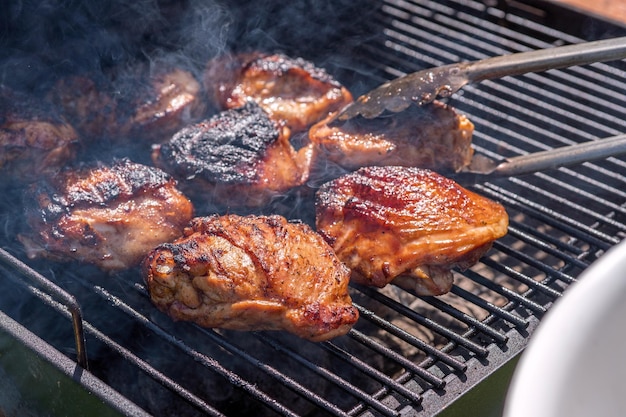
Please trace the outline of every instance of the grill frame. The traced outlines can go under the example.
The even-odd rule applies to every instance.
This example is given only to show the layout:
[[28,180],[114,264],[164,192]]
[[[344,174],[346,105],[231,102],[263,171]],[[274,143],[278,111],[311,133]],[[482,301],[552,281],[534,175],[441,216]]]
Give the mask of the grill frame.
[[[267,411],[284,415],[296,415],[276,397],[267,394],[250,376],[243,376],[204,351],[197,338],[248,364],[329,414],[364,415],[390,414],[435,415],[507,363],[523,350],[530,336],[553,301],[559,298],[582,270],[623,238],[626,198],[613,184],[623,182],[619,172],[626,172],[626,161],[614,157],[608,161],[534,175],[473,185],[478,192],[503,202],[513,216],[509,236],[496,243],[490,255],[481,262],[481,268],[458,273],[451,297],[410,299],[426,310],[414,312],[384,292],[354,285],[352,290],[363,321],[374,325],[427,353],[416,362],[404,357],[377,339],[366,328],[356,327],[347,337],[351,347],[362,345],[405,368],[390,376],[337,342],[325,342],[314,347],[314,352],[324,351],[332,361],[321,365],[297,350],[301,346],[288,337],[267,333],[250,333],[249,340],[285,357],[358,400],[356,406],[343,409],[280,368],[279,364],[241,346],[234,334],[201,329],[184,323],[172,323],[149,304],[144,287],[123,274],[117,279],[91,278],[91,268],[77,270],[85,276],[74,283],[74,275],[60,276],[57,269],[40,262],[30,263],[34,269],[15,259],[24,255],[8,240],[2,244],[10,251],[0,257],[3,276],[64,317],[73,337],[72,342],[39,340],[29,346],[54,362],[67,362],[44,353],[51,349],[84,365],[102,353],[88,351],[94,344],[103,345],[204,414],[219,415],[224,411],[200,396],[163,370],[132,347],[118,343],[119,336],[92,324],[93,312],[84,310],[94,297],[131,320],[142,335],[148,334],[199,364],[265,405]],[[413,12],[420,28],[402,27],[397,37],[409,42],[388,47],[387,53],[371,53],[377,39],[361,45],[351,59],[372,58],[361,62],[362,77],[347,84],[364,91],[384,80],[420,66],[450,63],[443,60],[478,59],[487,55],[459,56],[444,51],[441,59],[416,54],[406,33],[426,26],[430,17],[433,22],[451,24],[453,15],[465,24],[473,18],[509,34],[521,25],[542,35],[543,39],[523,35],[524,44],[507,41],[506,47],[550,47],[546,39],[574,42],[584,40],[536,22],[540,18],[551,22],[552,5],[541,10],[542,3],[530,2],[524,8],[511,1],[490,6],[473,1],[405,2],[383,1],[382,28],[389,28],[388,17]],[[588,131],[573,131],[563,122],[559,129],[579,135],[572,138],[552,132],[516,148],[521,135],[512,127],[519,126],[537,134],[538,125],[519,118],[510,127],[497,121],[510,122],[500,109],[478,102],[509,94],[521,85],[525,93],[539,91],[536,85],[555,79],[560,83],[590,76],[597,70],[607,79],[625,67],[601,63],[592,67],[561,71],[553,75],[533,75],[469,86],[451,102],[477,124],[476,140],[478,151],[494,158],[597,138],[597,131],[611,135],[618,115],[594,109],[590,113],[614,125],[610,127],[592,125]],[[384,312],[389,308],[448,340],[436,348],[408,331],[391,324],[372,308],[369,299]],[[549,191],[550,185],[568,190],[567,178],[610,177],[613,173],[615,183],[592,181],[589,185],[601,187],[597,196],[589,188],[580,203]],[[369,392],[333,373],[334,361],[343,361],[381,386]],[[124,404],[118,411],[124,414],[135,414],[137,405],[114,392],[123,388],[115,385],[110,393],[100,385],[94,389],[108,404]],[[476,283],[509,299],[499,307],[462,287],[458,281]],[[460,324],[462,330],[446,328],[423,312],[441,311]],[[480,320],[448,302],[456,296],[479,308],[484,316]],[[483,275],[487,269],[526,286],[528,290],[517,292],[497,280]],[[606,23],[604,34],[591,33],[587,41],[626,29]],[[533,255],[516,249],[520,241],[546,258],[538,261]],[[523,111],[523,104],[513,103],[513,108],[544,124],[549,121]],[[484,42],[485,54],[511,53]],[[566,206],[581,214],[576,218],[558,212],[559,206]],[[504,132],[513,142],[494,140],[494,132]],[[532,272],[517,270],[512,257]],[[608,199],[615,196],[622,198],[622,205]],[[581,203],[592,200],[595,204],[589,209]],[[382,63],[384,68],[377,72],[368,72]],[[546,275],[540,282],[531,275]],[[549,111],[559,108],[550,102]],[[85,379],[73,377],[81,385]],[[344,64],[329,59],[330,64]],[[534,99],[525,97],[526,104]]]

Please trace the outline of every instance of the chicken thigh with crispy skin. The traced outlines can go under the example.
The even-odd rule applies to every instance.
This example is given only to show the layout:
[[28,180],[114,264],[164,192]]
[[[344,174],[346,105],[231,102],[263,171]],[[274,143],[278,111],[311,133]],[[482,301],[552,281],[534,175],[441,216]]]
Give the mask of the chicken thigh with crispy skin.
[[46,102],[40,98],[23,92],[18,92],[7,87],[0,87],[0,168],[1,184],[6,185],[20,184],[39,180],[44,177],[54,175],[75,157],[78,145],[78,135],[72,126]]
[[284,122],[294,132],[301,131],[325,117],[331,112],[338,111],[353,100],[351,93],[323,69],[315,66],[312,62],[299,58],[293,58],[280,54],[269,55],[260,53],[250,53],[246,54],[220,56],[208,63],[204,76],[204,85],[210,97],[221,109],[229,109],[243,106],[250,99],[256,101],[273,119]]
[[449,179],[429,170],[392,166],[382,167],[366,167],[325,184],[318,191],[316,198],[316,224],[318,232],[328,241],[342,261],[353,270],[353,282],[380,287],[392,282],[412,289],[421,295],[440,295],[450,290],[453,278],[451,269],[455,267],[466,268],[474,264],[491,246],[493,241],[507,234],[508,216],[502,205],[468,190]]
[[316,145],[322,159],[327,159],[347,169],[355,169],[365,166],[380,165],[390,165],[411,166],[435,170],[439,172],[456,172],[471,162],[473,151],[471,144],[474,125],[464,115],[460,114],[453,108],[440,102],[434,102],[424,106],[411,106],[403,112],[386,115],[372,119],[357,117],[346,121],[334,120],[332,115],[311,127],[308,138]]
[[20,238],[31,258],[44,257],[60,261],[76,260],[94,264],[105,270],[120,270],[138,266],[147,253],[159,244],[173,240],[181,235],[184,228],[193,216],[193,205],[176,187],[176,183],[169,175],[158,169],[138,164],[125,159],[108,166],[66,171],[54,179],[33,186],[30,197],[33,202],[27,213],[33,235],[21,235]]
[[207,120],[184,128],[178,132],[167,142],[154,148],[153,159],[155,164],[176,177],[191,196],[200,201],[210,197],[213,201],[225,206],[260,206],[270,201],[272,197],[283,194],[293,188],[303,184],[308,177],[312,151],[312,145],[306,146],[296,151],[290,142],[289,130],[269,118],[266,112],[253,101],[249,101],[242,107],[221,112]]
[[192,321],[204,327],[216,327],[237,330],[285,330],[309,340],[320,341],[345,334],[358,319],[358,310],[353,306],[348,292],[349,270],[337,258],[326,242],[306,224],[289,222],[281,216],[249,216],[227,215],[194,219],[183,237],[171,243],[161,245],[149,254],[143,264],[144,278],[152,300],[158,308],[176,320]]
[[87,138],[98,140],[104,138],[117,143],[130,139],[144,141],[149,144],[163,142],[178,130],[187,124],[195,121],[203,115],[206,108],[200,84],[191,72],[166,63],[156,63],[152,66],[137,65],[118,73],[93,75],[86,74],[69,76],[59,80],[48,95],[49,99],[59,106],[81,133]]

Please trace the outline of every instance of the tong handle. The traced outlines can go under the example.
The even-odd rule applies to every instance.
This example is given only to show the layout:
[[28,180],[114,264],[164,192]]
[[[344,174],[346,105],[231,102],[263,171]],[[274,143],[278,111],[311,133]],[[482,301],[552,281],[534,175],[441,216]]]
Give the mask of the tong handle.
[[464,70],[469,82],[479,82],[484,80],[524,74],[531,72],[540,72],[552,69],[557,69],[580,65],[617,60],[626,57],[626,37],[619,37],[610,39],[550,48],[495,57],[467,63]]
[[336,114],[334,118],[344,121],[360,115],[366,118],[376,118],[386,110],[393,112],[400,112],[406,109],[412,102],[421,105],[431,102],[438,97],[448,97],[468,84],[485,80],[567,67],[616,60],[626,58],[626,36],[609,39],[506,55],[475,61],[457,63],[415,72],[389,81],[363,95]]
[[626,153],[626,134],[620,134],[620,135],[557,148],[553,149],[510,158],[501,163],[493,170],[492,174],[499,176],[511,176],[540,171],[561,166],[571,165],[583,162],[595,160]]

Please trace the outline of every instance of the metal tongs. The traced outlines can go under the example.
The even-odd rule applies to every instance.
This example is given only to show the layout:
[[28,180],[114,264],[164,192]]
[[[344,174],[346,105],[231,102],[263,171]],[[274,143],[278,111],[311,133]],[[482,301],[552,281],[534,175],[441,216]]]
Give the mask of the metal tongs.
[[569,165],[601,159],[626,153],[626,133],[620,135],[552,149],[509,158],[499,162],[480,154],[474,154],[470,165],[453,175],[456,179],[471,178],[472,183],[482,178],[505,177],[526,174]]
[[334,119],[347,120],[360,115],[366,118],[376,118],[386,110],[396,113],[405,110],[412,102],[421,105],[431,102],[438,97],[449,97],[467,84],[509,76],[601,62],[611,61],[626,58],[626,37],[610,39],[518,53],[475,61],[458,63],[420,71],[392,80],[363,95],[341,111]]
[[[363,95],[336,115],[333,120],[345,121],[360,115],[366,118],[376,118],[386,110],[396,113],[404,110],[412,103],[419,105],[427,104],[439,97],[448,97],[467,84],[514,75],[615,60],[626,58],[626,36],[611,39],[558,47],[489,58],[482,60],[458,63],[420,71],[392,80]],[[457,173],[458,177],[469,176],[475,179],[519,175],[582,162],[600,159],[626,152],[626,134],[612,137],[511,158],[501,161],[496,161],[479,154],[474,155],[471,164]]]

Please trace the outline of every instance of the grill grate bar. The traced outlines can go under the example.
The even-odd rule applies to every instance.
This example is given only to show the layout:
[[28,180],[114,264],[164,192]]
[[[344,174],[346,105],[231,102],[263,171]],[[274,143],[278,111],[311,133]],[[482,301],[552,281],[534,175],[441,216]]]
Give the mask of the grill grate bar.
[[[386,415],[399,415],[396,411],[389,408],[375,399],[369,394],[360,390],[339,377],[333,373],[325,369],[314,364],[286,347],[277,341],[257,332],[257,336],[261,340],[270,345],[274,349],[287,355],[305,367],[322,376],[326,379],[333,382],[339,387],[370,406],[376,410]],[[342,414],[348,414],[342,412]]]
[[[204,401],[189,392],[183,388],[177,383],[155,369],[146,362],[136,356],[123,346],[117,343],[102,332],[98,328],[83,319],[83,327],[86,332],[109,346],[122,357],[153,378],[158,380],[166,387],[187,400],[198,408],[204,411],[207,415],[216,416],[224,416],[218,411]],[[72,314],[66,305],[52,298],[50,294],[24,282],[16,281],[28,289],[31,293],[65,317],[72,321]],[[23,271],[28,273],[29,268]],[[46,291],[50,286],[46,285]],[[47,283],[52,285],[52,282]]]
[[442,301],[442,300],[429,296],[422,296],[421,298],[426,302],[439,310],[448,314],[458,320],[466,324],[469,328],[474,328],[486,335],[487,335],[499,343],[507,343],[508,337],[475,318]]
[[328,351],[341,358],[344,362],[349,363],[358,369],[360,369],[372,376],[376,379],[384,383],[384,387],[377,393],[371,396],[372,398],[379,399],[383,393],[385,394],[392,390],[400,394],[415,404],[419,404],[422,400],[422,397],[417,393],[408,389],[403,385],[394,380],[383,373],[370,366],[345,350],[331,342],[326,342],[321,344],[322,347]]
[[525,320],[515,315],[510,312],[498,307],[490,302],[463,289],[457,286],[453,286],[450,292],[471,302],[475,305],[480,307],[494,315],[520,328],[525,328],[528,324]]
[[[574,186],[567,182],[559,180],[555,177],[546,175],[542,173],[537,173],[536,176],[551,185],[555,185],[561,189],[570,191],[574,193],[578,193],[579,197],[586,197],[598,204],[604,206],[603,209],[609,211],[615,211],[626,215],[626,208],[605,199],[600,196],[591,193]],[[599,214],[600,210],[591,210],[580,205],[576,205],[572,204],[572,207],[576,208],[577,211],[584,213],[596,218],[599,221],[610,225],[618,229],[626,230],[626,225],[620,222],[618,222],[606,216]],[[563,199],[556,200],[561,202]]]
[[[359,399],[384,415],[399,415],[399,413],[391,409],[380,402],[367,393],[350,384],[333,373],[325,369],[314,364],[275,340],[261,334],[257,333],[258,338],[263,341],[274,349],[287,355],[309,369],[322,376],[326,379],[333,382],[337,386]],[[395,382],[385,377],[387,383],[397,385]],[[416,396],[409,392],[409,399]],[[399,390],[408,391],[400,387]],[[417,401],[421,401],[418,395]]]
[[432,346],[394,325],[390,322],[380,317],[373,312],[355,303],[354,304],[359,311],[360,317],[374,323],[382,329],[400,338],[406,342],[416,347],[427,354],[432,356],[452,367],[457,370],[464,371],[467,369],[467,365],[444,353]]
[[[540,204],[534,202],[520,195],[511,192],[493,184],[487,184],[494,193],[491,195],[498,195],[500,200],[504,201],[506,205],[546,224],[552,226],[577,239],[588,242],[592,245],[600,248],[606,250],[618,242],[618,239],[594,229],[570,217],[564,215]],[[528,195],[531,195],[539,187],[532,186],[524,181],[523,185],[527,188]],[[519,179],[511,178],[508,180],[517,184],[521,182]]]
[[[540,236],[539,239],[527,233],[521,231],[521,229],[529,229],[523,223],[515,222],[511,222],[509,226],[509,233],[517,238],[521,241],[534,245],[537,249],[541,249],[545,253],[555,257],[566,263],[577,267],[583,269],[587,267],[588,263],[581,260],[577,257],[587,254],[588,252],[567,243],[553,239],[548,239],[546,234],[536,231],[536,234]],[[569,255],[568,252],[576,254],[576,256]]]
[[526,264],[535,268],[539,271],[543,272],[546,276],[555,278],[567,283],[572,283],[576,281],[575,278],[559,270],[554,269],[542,262],[537,260],[532,256],[522,253],[515,249],[507,245],[501,243],[496,246],[501,252],[515,257]]
[[[561,167],[559,170],[564,174],[568,175],[574,181],[579,181],[588,184],[594,189],[603,191],[609,193],[616,198],[626,198],[626,193],[623,189],[619,189],[605,181],[601,181],[597,179],[592,178],[588,175],[584,175],[569,168],[565,167]],[[592,168],[596,174],[605,176],[614,181],[617,180],[620,186],[622,187],[626,186],[626,179],[622,176],[615,178],[616,174],[615,171],[607,171],[606,167],[602,167],[595,165],[585,163],[580,168]],[[614,158],[610,158],[605,161],[607,163],[616,161]]]
[[83,318],[80,306],[75,297],[65,291],[25,264],[14,257],[2,248],[0,248],[0,260],[12,270],[19,271],[20,275],[36,283],[42,287],[49,293],[62,300],[70,314],[72,325],[76,350],[76,361],[83,369],[88,369],[88,365],[86,345],[83,327]]
[[123,346],[107,336],[107,335],[88,323],[85,324],[86,329],[96,338],[108,346],[126,360],[165,387],[174,392],[179,396],[184,399],[207,415],[219,417],[223,417],[224,415],[206,402],[186,389],[177,382],[154,368],[147,362],[141,359]]
[[[163,340],[179,349],[184,353],[211,370],[228,379],[229,382],[245,390],[256,398],[283,415],[295,416],[297,415],[260,390],[253,384],[243,379],[236,373],[225,368],[212,358],[194,349],[176,337],[172,333],[162,329],[152,321],[119,298],[109,292],[105,288],[95,287],[96,292],[112,303],[119,309],[124,312]],[[288,378],[272,368],[256,360],[249,355],[226,342],[213,332],[203,329],[199,330],[225,348],[239,355],[244,359],[255,363],[258,368],[276,377],[287,386],[297,389],[301,386],[296,383],[288,380]],[[339,416],[343,413],[331,404],[313,394],[307,392],[312,397],[317,397],[320,404],[336,411]],[[145,287],[136,284],[134,288],[145,294]],[[185,396],[194,395],[185,390]],[[164,380],[160,378],[155,378],[160,382]],[[299,389],[306,392],[303,388]]]
[[400,365],[434,386],[437,388],[443,388],[445,385],[445,381],[438,377],[426,371],[395,351],[367,336],[361,332],[353,328],[348,334],[350,337],[373,350],[374,350],[388,358],[392,359]]
[[[548,311],[545,307],[510,289],[501,285],[499,285],[477,273],[471,270],[463,271],[463,275],[475,282],[505,297],[512,302],[516,303],[529,309],[536,313],[543,314]],[[524,328],[529,324],[526,321]]]
[[[551,297],[553,299],[561,297],[562,293],[524,274],[515,270],[509,266],[504,265],[497,261],[493,260],[490,258],[484,258],[482,262],[494,270],[502,273],[524,284],[533,289]],[[499,249],[499,245],[494,244],[494,248]]]
[[486,356],[488,352],[485,348],[459,335],[448,328],[430,319],[419,314],[405,306],[394,301],[382,294],[370,288],[354,284],[354,286],[361,292],[389,307],[397,311],[405,317],[417,323],[426,327],[448,339],[464,347],[479,356]]

